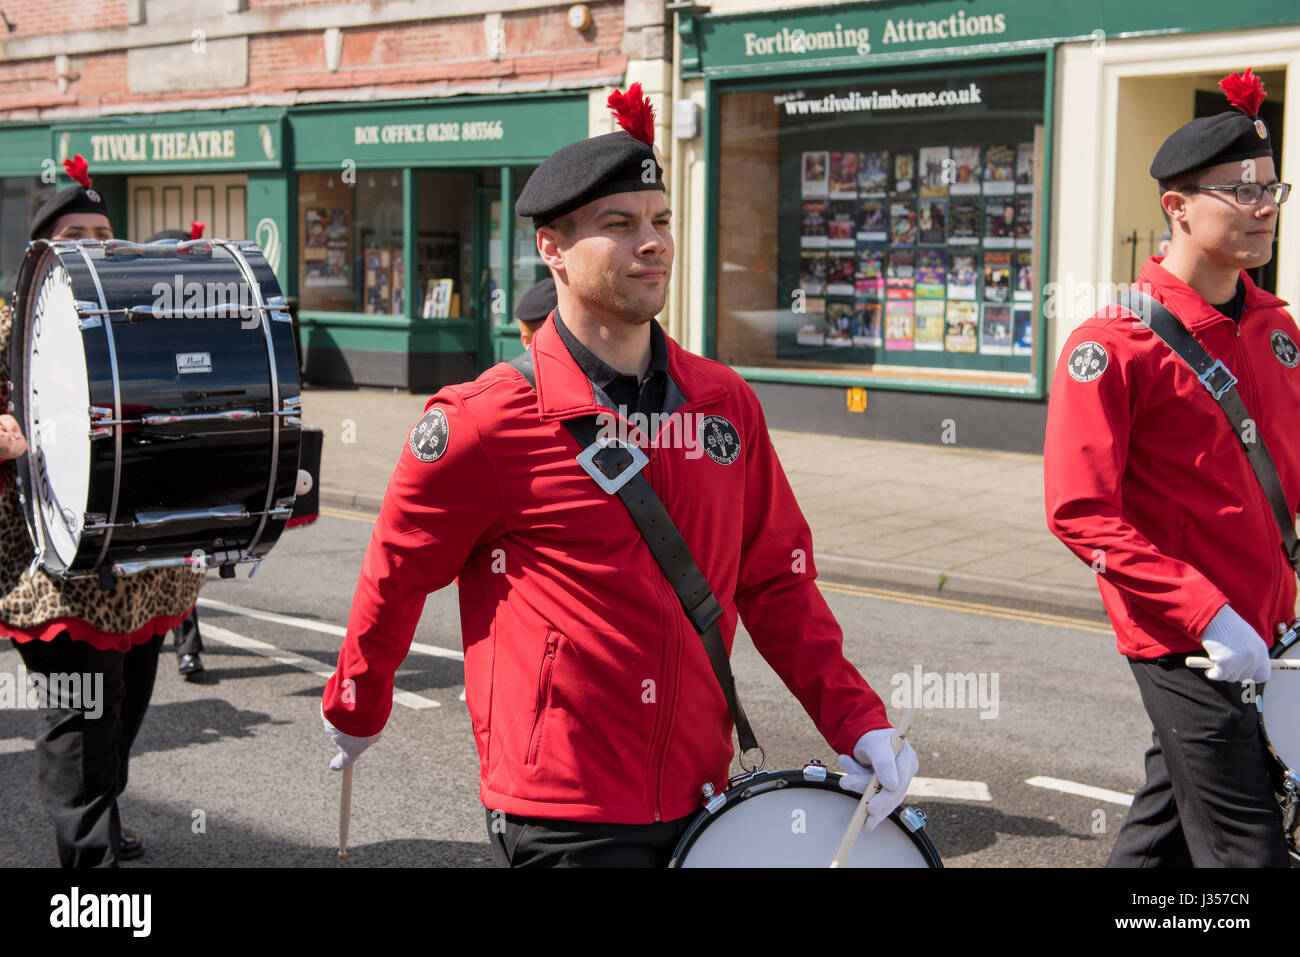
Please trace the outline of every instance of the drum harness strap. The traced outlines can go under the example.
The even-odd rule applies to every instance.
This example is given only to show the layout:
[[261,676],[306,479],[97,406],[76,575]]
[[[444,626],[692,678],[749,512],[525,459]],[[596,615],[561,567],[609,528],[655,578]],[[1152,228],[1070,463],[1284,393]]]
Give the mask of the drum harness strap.
[[[735,682],[719,626],[723,610],[659,497],[640,470],[647,460],[639,448],[614,441],[600,442],[601,427],[597,415],[564,420],[564,425],[584,451],[579,457],[580,464],[606,492],[617,495],[629,512],[700,638],[734,721],[741,750],[741,763],[744,768],[744,755],[755,748],[762,753],[737,694]],[[531,349],[509,362],[535,390],[536,380]],[[762,768],[762,757],[755,768]]]
[[1236,388],[1237,379],[1222,362],[1213,358],[1169,309],[1144,292],[1130,288],[1118,297],[1118,304],[1133,313],[1182,360],[1188,365],[1219,406],[1234,431],[1272,510],[1280,531],[1284,553],[1294,572],[1300,577],[1300,543],[1297,539],[1294,510],[1289,506],[1273,461]]

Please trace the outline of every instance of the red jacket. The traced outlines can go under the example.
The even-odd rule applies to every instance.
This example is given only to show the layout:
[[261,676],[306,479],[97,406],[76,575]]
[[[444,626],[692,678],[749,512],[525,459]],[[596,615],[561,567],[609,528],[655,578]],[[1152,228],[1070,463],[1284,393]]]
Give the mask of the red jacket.
[[[1208,622],[1228,603],[1272,646],[1275,626],[1295,616],[1296,579],[1283,554],[1279,529],[1237,437],[1216,402],[1181,359],[1125,309],[1093,315],[1069,336],[1058,363],[1049,406],[1044,455],[1045,503],[1049,527],[1077,556],[1098,570],[1098,585],[1122,653],[1138,660],[1203,649],[1199,637]],[[1225,317],[1152,258],[1143,266],[1138,283],[1182,320],[1211,355],[1223,362],[1238,379],[1237,388],[1277,468],[1292,512],[1300,501],[1300,438],[1295,431],[1300,405],[1300,332],[1281,299],[1254,286],[1243,271],[1247,294],[1240,322]]]
[[[337,728],[356,736],[375,734],[391,711],[394,673],[406,655],[427,594],[458,578],[466,692],[480,763],[480,796],[486,807],[526,816],[642,824],[682,817],[699,808],[702,784],[725,785],[732,754],[730,715],[701,642],[619,498],[605,494],[574,460],[580,450],[562,420],[597,412],[589,382],[549,321],[534,337],[537,392],[509,365],[497,365],[470,383],[446,387],[430,400],[422,424],[440,409],[448,426],[437,452],[408,440],[388,488],[362,567],[336,672],[324,691],[324,714]],[[758,400],[742,379],[725,366],[688,354],[669,339],[669,374],[688,400],[648,451],[646,473],[725,610],[720,627],[729,650],[740,614],[757,648],[800,701],[832,748],[847,754],[863,733],[888,726],[882,702],[843,654],[841,631],[814,582],[811,535],[772,447]],[[740,436],[739,457],[728,465],[684,448],[679,429],[702,415],[722,416]]]

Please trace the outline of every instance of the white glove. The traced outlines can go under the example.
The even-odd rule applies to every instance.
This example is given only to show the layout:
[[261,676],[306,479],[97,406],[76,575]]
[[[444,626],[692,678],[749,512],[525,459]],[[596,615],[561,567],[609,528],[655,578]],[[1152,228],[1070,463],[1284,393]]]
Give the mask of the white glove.
[[885,728],[865,733],[855,745],[853,756],[839,754],[839,765],[846,775],[839,780],[841,788],[861,794],[865,791],[874,770],[882,790],[875,796],[869,799],[867,819],[864,829],[871,831],[902,803],[911,780],[919,768],[919,760],[911,745],[905,739],[897,756],[893,754],[891,739],[895,729]]
[[340,751],[330,762],[330,769],[338,771],[354,763],[364,750],[381,737],[382,731],[367,737],[357,737],[349,735],[336,728],[324,717],[322,704],[321,709],[321,715],[325,730]]
[[1225,604],[1206,627],[1201,637],[1202,644],[1215,665],[1205,672],[1209,680],[1235,682],[1251,680],[1259,684],[1267,681],[1272,671],[1267,646],[1254,629],[1229,606]]

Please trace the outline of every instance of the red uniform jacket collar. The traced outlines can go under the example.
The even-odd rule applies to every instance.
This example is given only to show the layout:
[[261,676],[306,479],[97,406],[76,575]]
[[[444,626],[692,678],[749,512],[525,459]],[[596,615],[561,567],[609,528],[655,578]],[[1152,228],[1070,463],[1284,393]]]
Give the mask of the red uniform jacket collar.
[[[1144,263],[1139,276],[1139,288],[1150,293],[1178,317],[1190,331],[1196,331],[1214,323],[1232,321],[1220,313],[1197,292],[1161,266],[1162,257],[1151,257]],[[1287,303],[1271,293],[1256,286],[1244,269],[1239,273],[1247,291],[1241,322],[1246,321],[1250,311],[1264,308],[1285,307]]]
[[[555,421],[594,414],[598,411],[590,381],[574,359],[555,328],[552,313],[534,336],[532,346],[537,387],[539,415],[543,421]],[[669,361],[668,373],[687,400],[685,408],[717,400],[727,394],[727,390],[694,369],[691,357],[670,337],[666,337]]]

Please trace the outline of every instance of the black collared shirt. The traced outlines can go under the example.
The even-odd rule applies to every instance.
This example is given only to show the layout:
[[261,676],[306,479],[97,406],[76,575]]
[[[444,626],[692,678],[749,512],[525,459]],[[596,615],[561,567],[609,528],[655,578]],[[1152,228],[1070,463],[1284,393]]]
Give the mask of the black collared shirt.
[[1246,295],[1245,283],[1239,278],[1233,298],[1222,304],[1212,304],[1212,307],[1225,316],[1235,321],[1239,321],[1243,312]]
[[579,367],[592,383],[597,403],[615,411],[622,409],[622,415],[640,412],[647,415],[664,412],[669,380],[666,337],[657,320],[651,320],[651,358],[645,379],[639,383],[635,374],[622,373],[605,363],[578,340],[563,322],[557,309],[554,315],[554,323],[558,333]]

